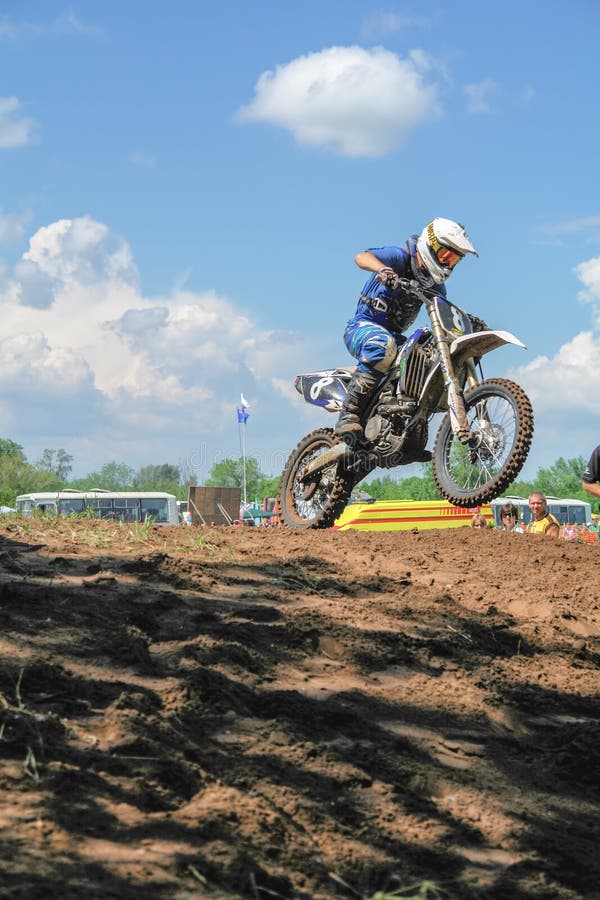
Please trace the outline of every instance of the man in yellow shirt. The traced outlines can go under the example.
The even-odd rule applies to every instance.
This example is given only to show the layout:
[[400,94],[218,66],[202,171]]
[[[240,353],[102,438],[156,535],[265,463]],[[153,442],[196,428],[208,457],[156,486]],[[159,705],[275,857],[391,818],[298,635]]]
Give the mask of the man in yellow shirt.
[[558,521],[547,509],[547,500],[545,496],[542,492],[533,492],[529,497],[528,504],[532,514],[532,518],[527,529],[528,533],[543,534],[555,537],[559,536],[560,527]]

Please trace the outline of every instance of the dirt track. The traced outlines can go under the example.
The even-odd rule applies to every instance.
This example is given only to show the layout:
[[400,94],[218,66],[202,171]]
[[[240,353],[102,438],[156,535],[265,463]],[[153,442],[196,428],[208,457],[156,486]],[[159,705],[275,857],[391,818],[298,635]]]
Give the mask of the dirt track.
[[511,900],[600,898],[600,698],[600,546],[462,529],[414,534],[296,533],[277,528],[209,529],[145,528],[63,520],[57,523],[0,524],[0,740],[1,776],[0,897],[5,898],[116,898],[127,900],[158,898],[371,898],[378,891],[412,896],[425,880],[437,883],[437,898]]

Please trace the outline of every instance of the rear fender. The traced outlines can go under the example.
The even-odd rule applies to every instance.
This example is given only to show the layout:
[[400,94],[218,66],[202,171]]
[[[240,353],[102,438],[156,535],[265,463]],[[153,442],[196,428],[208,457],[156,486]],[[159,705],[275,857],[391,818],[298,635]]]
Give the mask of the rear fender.
[[335,413],[340,411],[344,400],[347,394],[347,387],[351,379],[354,368],[350,366],[299,375],[295,378],[295,386],[306,402],[322,408],[329,412]]

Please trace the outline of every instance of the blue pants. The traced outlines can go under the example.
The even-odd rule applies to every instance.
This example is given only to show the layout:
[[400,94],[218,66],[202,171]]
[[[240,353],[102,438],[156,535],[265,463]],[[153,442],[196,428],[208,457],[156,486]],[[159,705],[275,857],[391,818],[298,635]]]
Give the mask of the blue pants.
[[344,342],[350,354],[358,360],[357,370],[362,371],[376,371],[380,373],[387,372],[391,367],[396,357],[398,345],[404,342],[405,338],[400,335],[395,338],[393,334],[382,326],[369,320],[352,320],[348,323],[344,335]]

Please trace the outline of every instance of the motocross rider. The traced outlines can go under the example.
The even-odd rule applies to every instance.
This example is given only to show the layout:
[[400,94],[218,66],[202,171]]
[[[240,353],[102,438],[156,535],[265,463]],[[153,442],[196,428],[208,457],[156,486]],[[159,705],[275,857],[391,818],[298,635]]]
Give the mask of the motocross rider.
[[[445,282],[458,262],[468,253],[478,255],[463,226],[447,218],[435,218],[417,235],[409,237],[405,249],[397,246],[374,248],[358,253],[354,261],[361,269],[372,273],[364,285],[360,295],[355,315],[348,321],[344,335],[344,341],[348,350],[358,360],[334,432],[349,444],[354,444],[365,437],[360,420],[384,374],[390,369],[395,360],[398,347],[407,339],[403,333],[416,319],[422,302],[396,285],[397,277],[418,281],[422,288],[434,289],[438,296],[446,297]],[[423,458],[415,461],[429,461],[431,454],[423,450]]]

